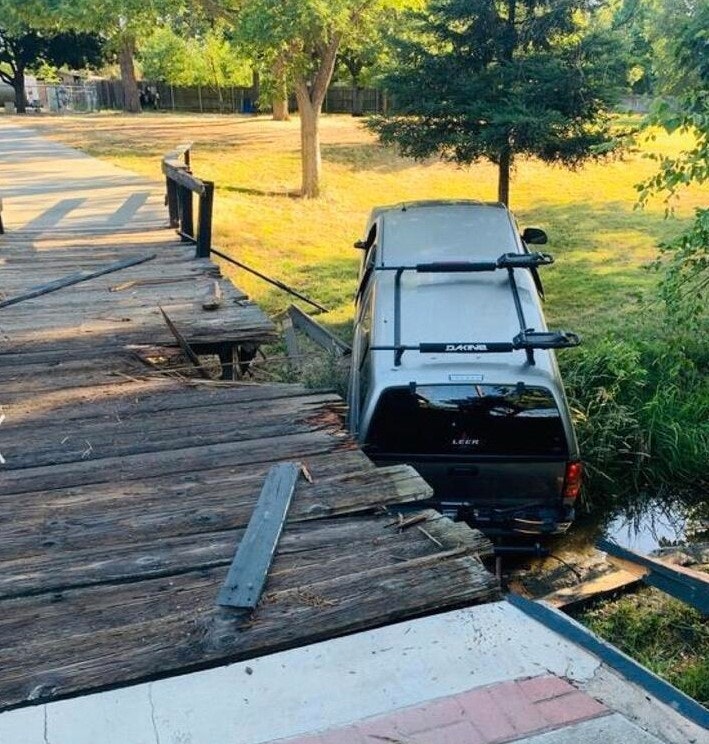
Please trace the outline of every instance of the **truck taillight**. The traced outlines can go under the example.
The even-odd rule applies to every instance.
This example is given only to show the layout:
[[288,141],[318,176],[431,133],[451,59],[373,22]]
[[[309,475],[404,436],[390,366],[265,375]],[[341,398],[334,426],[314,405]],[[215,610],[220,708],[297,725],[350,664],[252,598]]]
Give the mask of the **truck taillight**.
[[568,462],[566,466],[563,491],[563,497],[565,501],[572,502],[578,497],[581,488],[583,469],[582,463],[577,461],[572,462]]

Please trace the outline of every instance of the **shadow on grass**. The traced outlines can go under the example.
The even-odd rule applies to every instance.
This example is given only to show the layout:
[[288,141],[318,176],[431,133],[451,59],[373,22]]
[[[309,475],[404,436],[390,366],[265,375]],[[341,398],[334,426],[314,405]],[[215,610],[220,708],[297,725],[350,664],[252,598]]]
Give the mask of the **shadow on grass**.
[[377,144],[363,143],[362,144],[330,145],[323,144],[321,148],[323,160],[346,166],[355,172],[390,173],[395,173],[421,167],[439,161],[435,159],[422,162],[399,156],[394,149]]
[[581,248],[587,245],[591,248],[612,247],[609,243],[602,244],[600,240],[606,240],[615,233],[619,234],[632,232],[650,239],[654,245],[673,236],[691,222],[691,218],[665,218],[663,213],[634,209],[632,204],[617,202],[604,202],[599,205],[578,202],[561,205],[542,204],[537,207],[529,209],[516,209],[515,214],[522,225],[539,225],[547,231],[550,239],[549,245],[551,249],[563,249],[563,240],[567,240],[569,248]]
[[217,190],[234,193],[238,193],[253,196],[259,196],[283,198],[294,199],[302,199],[302,193],[298,190],[277,191],[245,187],[217,185]]

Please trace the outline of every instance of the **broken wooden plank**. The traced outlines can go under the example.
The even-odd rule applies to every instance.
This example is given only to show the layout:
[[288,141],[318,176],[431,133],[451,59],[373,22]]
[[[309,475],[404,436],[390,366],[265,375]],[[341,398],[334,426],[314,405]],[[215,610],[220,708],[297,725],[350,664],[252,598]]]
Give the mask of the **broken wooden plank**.
[[300,466],[295,463],[282,463],[272,467],[269,471],[257,503],[228,573],[224,585],[218,594],[217,603],[221,606],[245,609],[254,609],[260,599],[285,521],[300,473]]
[[576,607],[607,597],[613,594],[635,588],[641,581],[636,573],[623,570],[616,570],[582,582],[574,586],[555,590],[539,599],[558,609]]
[[137,256],[121,260],[92,271],[78,271],[45,284],[33,287],[22,294],[0,301],[0,308],[16,304],[20,302],[41,296],[75,284],[147,262],[155,258],[156,254],[145,256]]
[[180,347],[189,361],[198,373],[204,379],[211,379],[209,374],[200,363],[199,359],[185,338],[170,318],[162,307],[159,307],[162,316],[169,329],[177,341]]
[[704,573],[680,566],[671,566],[657,559],[642,555],[603,538],[595,543],[598,549],[608,554],[609,560],[640,578],[648,584],[692,606],[705,615],[709,614],[709,574]]
[[223,294],[220,283],[219,281],[215,280],[210,288],[205,295],[202,301],[202,309],[206,311],[213,311],[218,309],[223,303]]
[[286,352],[291,366],[295,371],[300,367],[300,353],[296,336],[293,325],[290,319],[285,319],[283,323],[283,334],[286,347]]
[[352,351],[351,347],[305,313],[294,305],[290,305],[288,309],[288,314],[294,327],[304,333],[314,342],[329,352],[337,356],[350,356]]

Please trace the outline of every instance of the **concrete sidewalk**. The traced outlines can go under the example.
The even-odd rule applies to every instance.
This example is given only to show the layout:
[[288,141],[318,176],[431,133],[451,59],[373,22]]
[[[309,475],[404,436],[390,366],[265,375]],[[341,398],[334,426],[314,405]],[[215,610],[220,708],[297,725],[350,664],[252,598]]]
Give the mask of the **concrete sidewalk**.
[[164,199],[165,188],[159,177],[159,163],[156,163],[156,180],[151,180],[48,139],[32,129],[22,127],[13,122],[0,119],[0,195],[4,204],[3,219],[6,229],[33,235],[104,231],[113,232],[125,228],[132,230],[146,230],[166,227],[167,221]]
[[532,744],[655,744],[709,744],[709,733],[610,669],[595,657],[504,601],[419,619],[214,669],[0,714],[0,744],[259,744],[284,740],[299,744],[499,744],[520,740]]

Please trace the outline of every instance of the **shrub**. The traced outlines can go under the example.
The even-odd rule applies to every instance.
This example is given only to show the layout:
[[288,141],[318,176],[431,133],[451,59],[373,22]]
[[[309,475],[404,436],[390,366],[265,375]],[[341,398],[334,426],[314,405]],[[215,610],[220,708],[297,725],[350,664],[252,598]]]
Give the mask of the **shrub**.
[[669,484],[678,489],[698,486],[705,482],[706,453],[709,449],[709,383],[706,373],[706,349],[672,340],[618,340],[607,338],[560,359],[583,459],[587,462],[588,479],[587,498],[591,503],[609,492],[632,488],[657,488]]

